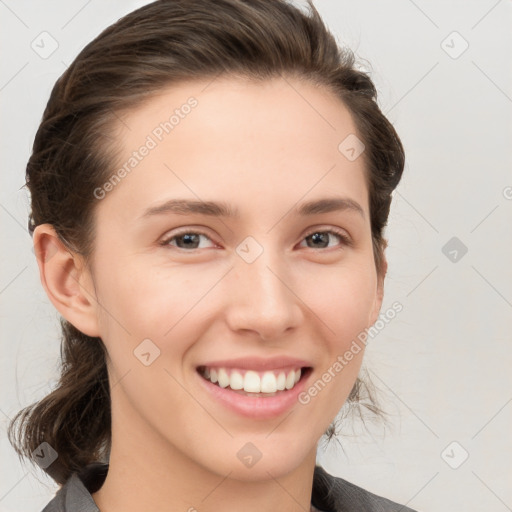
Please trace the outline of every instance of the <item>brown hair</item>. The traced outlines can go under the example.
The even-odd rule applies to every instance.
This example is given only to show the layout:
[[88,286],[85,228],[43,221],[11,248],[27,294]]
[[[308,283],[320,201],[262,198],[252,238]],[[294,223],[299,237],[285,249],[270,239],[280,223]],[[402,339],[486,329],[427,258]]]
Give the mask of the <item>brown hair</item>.
[[[398,136],[377,105],[377,91],[370,77],[354,67],[355,59],[351,50],[339,48],[310,0],[307,14],[284,0],[217,0],[213,9],[211,0],[158,0],[128,14],[106,29],[83,49],[55,84],[43,115],[26,169],[27,185],[31,196],[30,233],[38,224],[49,223],[67,246],[87,259],[93,252],[95,189],[105,183],[116,162],[115,138],[105,136],[118,121],[120,113],[137,106],[163,88],[183,80],[214,78],[219,75],[229,75],[254,80],[264,80],[285,74],[303,79],[333,91],[351,112],[360,138],[364,143],[374,256],[377,270],[381,275],[385,245],[383,234],[390,208],[392,192],[399,183],[404,168],[404,152]],[[88,337],[62,318],[61,375],[57,388],[40,401],[18,412],[9,427],[9,439],[20,456],[29,457],[42,442],[47,442],[59,455],[45,471],[57,482],[63,484],[73,472],[108,456],[111,438],[110,396],[105,348],[101,339]],[[358,378],[347,402],[362,403],[364,382]],[[380,412],[369,392],[369,410]]]

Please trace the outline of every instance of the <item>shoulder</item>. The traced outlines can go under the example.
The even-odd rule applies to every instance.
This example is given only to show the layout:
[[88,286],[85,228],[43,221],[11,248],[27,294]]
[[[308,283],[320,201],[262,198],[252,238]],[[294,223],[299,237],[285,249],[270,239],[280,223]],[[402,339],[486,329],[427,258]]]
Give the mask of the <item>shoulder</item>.
[[59,490],[51,501],[46,506],[42,512],[100,512],[93,499],[92,494],[101,487],[108,471],[108,464],[100,463],[95,463],[89,465],[78,473],[73,473],[63,486]]
[[313,505],[322,511],[329,512],[417,512],[412,509],[383,497],[377,495],[341,478],[332,476],[319,466],[315,467],[312,501]]

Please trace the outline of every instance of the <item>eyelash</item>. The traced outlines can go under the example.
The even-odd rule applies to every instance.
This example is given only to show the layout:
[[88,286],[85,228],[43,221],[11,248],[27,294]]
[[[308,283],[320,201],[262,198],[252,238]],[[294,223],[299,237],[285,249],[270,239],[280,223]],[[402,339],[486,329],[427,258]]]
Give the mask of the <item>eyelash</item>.
[[[353,244],[351,239],[342,231],[334,228],[323,230],[319,229],[313,230],[304,236],[302,240],[304,240],[314,234],[321,233],[326,233],[338,236],[341,241],[341,246],[352,247]],[[168,247],[176,247],[170,245],[170,242],[175,239],[187,234],[194,234],[201,235],[207,238],[213,242],[210,237],[205,233],[201,231],[196,231],[188,229],[189,230],[183,230],[173,234],[172,236],[164,238],[160,243],[161,246]],[[200,249],[191,249],[189,250],[178,247],[176,249],[186,252],[192,252]],[[322,251],[322,248],[318,249]]]

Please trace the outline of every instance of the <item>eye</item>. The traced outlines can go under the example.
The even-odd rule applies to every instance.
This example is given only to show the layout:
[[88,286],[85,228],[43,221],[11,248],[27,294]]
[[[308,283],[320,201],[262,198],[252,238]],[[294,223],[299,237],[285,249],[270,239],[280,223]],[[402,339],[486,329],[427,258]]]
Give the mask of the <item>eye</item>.
[[[171,236],[164,239],[160,242],[161,245],[166,246],[172,246],[176,247],[180,249],[199,249],[198,245],[200,242],[201,237],[211,241],[211,238],[205,234],[201,232],[192,231],[183,231],[176,233]],[[176,239],[176,244],[172,243]]]
[[334,236],[341,240],[341,244],[338,245],[352,246],[351,239],[343,232],[339,230],[333,229],[327,230],[319,230],[313,231],[303,239],[307,242],[309,239],[313,244],[313,246],[307,246],[315,249],[320,248],[320,249],[329,247],[329,236]]
[[[163,239],[159,244],[163,246],[172,246],[186,251],[188,249],[193,250],[203,248],[199,246],[201,237],[207,240],[212,241],[210,237],[204,233],[199,231],[185,230]],[[345,233],[340,230],[333,229],[325,230],[318,230],[318,229],[309,233],[303,240],[310,241],[313,245],[308,245],[309,248],[318,249],[333,247],[329,245],[329,237],[337,237],[341,242],[338,246],[352,246],[351,239]]]

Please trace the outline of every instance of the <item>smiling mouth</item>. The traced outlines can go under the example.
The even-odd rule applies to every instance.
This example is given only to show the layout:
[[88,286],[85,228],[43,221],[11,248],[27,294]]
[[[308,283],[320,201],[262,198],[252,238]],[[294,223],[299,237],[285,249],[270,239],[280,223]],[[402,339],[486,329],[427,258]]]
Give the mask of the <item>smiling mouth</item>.
[[282,369],[261,372],[250,370],[233,368],[198,366],[197,371],[202,378],[215,385],[222,388],[226,388],[238,394],[255,397],[270,397],[279,395],[291,390],[312,371],[312,367],[302,367]]

